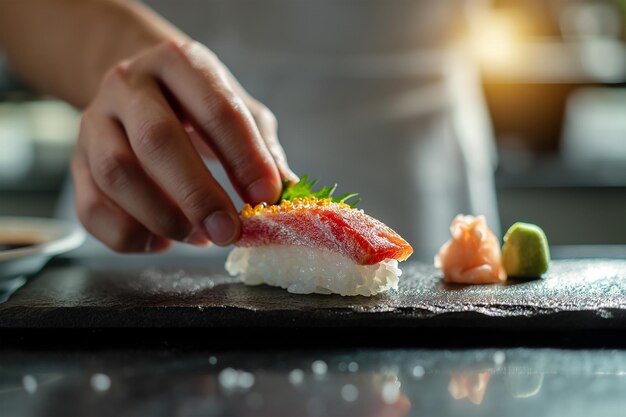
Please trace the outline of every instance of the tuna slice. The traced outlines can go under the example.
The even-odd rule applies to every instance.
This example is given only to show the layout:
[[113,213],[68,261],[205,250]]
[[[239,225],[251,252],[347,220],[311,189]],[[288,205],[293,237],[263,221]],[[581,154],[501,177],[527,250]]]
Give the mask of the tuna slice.
[[268,206],[263,204],[255,207],[246,206],[242,211],[242,235],[236,246],[253,247],[271,245],[294,245],[326,250],[343,255],[360,265],[372,265],[388,259],[400,261],[407,259],[413,252],[412,247],[393,230],[381,222],[367,215],[361,210],[353,208],[343,203],[333,203],[329,199],[299,198],[292,201],[284,201],[279,205]]

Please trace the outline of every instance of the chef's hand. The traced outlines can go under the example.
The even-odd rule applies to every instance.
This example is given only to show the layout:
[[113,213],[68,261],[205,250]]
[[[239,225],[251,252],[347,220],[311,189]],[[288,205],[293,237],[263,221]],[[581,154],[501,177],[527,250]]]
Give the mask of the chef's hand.
[[236,241],[240,234],[240,224],[236,209],[225,191],[207,169],[200,155],[203,149],[209,149],[220,161],[239,194],[247,203],[276,202],[281,190],[281,179],[297,179],[287,166],[284,153],[278,141],[276,119],[266,107],[248,95],[214,54],[202,45],[191,41],[166,41],[119,63],[109,70],[102,81],[98,93],[83,113],[78,142],[72,162],[78,216],[88,231],[112,249],[119,252],[156,252],[168,248],[173,240],[197,245],[216,244],[227,245]]

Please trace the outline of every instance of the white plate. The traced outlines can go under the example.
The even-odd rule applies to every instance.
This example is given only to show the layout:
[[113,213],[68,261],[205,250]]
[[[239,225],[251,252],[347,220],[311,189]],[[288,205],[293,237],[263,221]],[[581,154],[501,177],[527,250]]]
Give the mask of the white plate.
[[85,240],[85,233],[80,227],[74,224],[53,219],[18,217],[0,217],[0,245],[15,243],[33,242],[26,246],[12,249],[0,250],[0,284],[21,276],[30,275],[37,272],[54,256],[74,249],[80,246]]

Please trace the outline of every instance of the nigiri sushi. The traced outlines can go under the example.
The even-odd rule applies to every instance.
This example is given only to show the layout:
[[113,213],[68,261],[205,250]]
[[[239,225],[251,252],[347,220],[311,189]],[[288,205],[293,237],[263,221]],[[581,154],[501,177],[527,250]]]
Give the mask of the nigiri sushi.
[[470,284],[498,283],[506,280],[507,276],[502,264],[500,246],[498,239],[488,226],[484,216],[457,215],[454,219],[450,228],[452,238],[442,246],[435,258],[435,266],[442,269],[444,280],[448,282]]
[[411,246],[395,232],[384,224],[345,202],[351,195],[333,198],[334,187],[312,192],[311,188],[314,182],[308,182],[306,175],[300,182],[291,188],[286,189],[280,202],[274,205],[260,204],[254,207],[246,204],[241,212],[242,236],[229,255],[225,266],[228,273],[234,276],[238,275],[244,283],[250,285],[265,284],[282,287],[293,293],[306,294],[310,293],[371,296],[397,287],[401,271],[398,267],[398,261],[406,260],[413,252]]

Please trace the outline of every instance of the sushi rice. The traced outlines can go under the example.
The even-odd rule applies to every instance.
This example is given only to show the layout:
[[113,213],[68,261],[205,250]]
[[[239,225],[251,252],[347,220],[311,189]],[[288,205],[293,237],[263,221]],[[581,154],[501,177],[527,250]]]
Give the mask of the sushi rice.
[[343,296],[352,296],[357,295],[370,296],[392,289],[397,289],[401,271],[398,267],[398,260],[387,259],[373,265],[359,265],[349,258],[328,250],[295,245],[268,245],[251,247],[237,247],[230,252],[225,267],[228,273],[233,276],[239,275],[242,282],[248,285],[266,284],[281,287],[292,293],[303,294],[339,294]]

